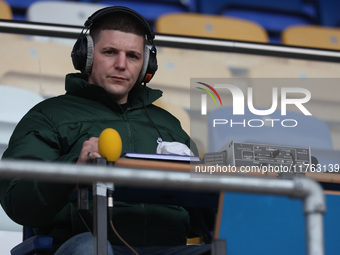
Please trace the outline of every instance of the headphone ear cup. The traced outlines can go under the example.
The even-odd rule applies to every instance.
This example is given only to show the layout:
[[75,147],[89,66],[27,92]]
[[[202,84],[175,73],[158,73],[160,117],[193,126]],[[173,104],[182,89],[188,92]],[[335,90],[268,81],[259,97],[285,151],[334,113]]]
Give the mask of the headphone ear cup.
[[85,73],[90,73],[91,69],[92,69],[94,53],[94,43],[92,37],[89,35],[86,36],[87,46],[87,50],[86,61],[84,69],[82,72]]
[[145,45],[144,52],[144,59],[143,66],[138,78],[137,83],[139,84],[143,82],[148,83],[152,78],[158,68],[156,55],[156,51],[154,46],[153,45],[151,50],[146,46]]
[[151,80],[158,68],[156,53],[156,49],[154,45],[153,45],[151,49],[150,51],[149,49],[149,56],[148,65],[144,79],[144,82],[147,83]]
[[94,45],[92,37],[90,35],[86,35],[85,38],[82,33],[81,35],[78,39],[73,47],[71,54],[73,65],[75,69],[80,71],[83,73],[90,73],[93,62],[93,59]]
[[87,39],[83,37],[83,34],[81,34],[74,45],[72,50],[71,55],[73,65],[76,70],[83,70],[85,61],[86,61],[87,49],[87,42],[85,42],[83,41]]
[[144,48],[144,54],[143,65],[140,73],[136,83],[139,84],[143,82],[144,80],[144,79],[148,66],[150,51],[148,47],[146,45]]

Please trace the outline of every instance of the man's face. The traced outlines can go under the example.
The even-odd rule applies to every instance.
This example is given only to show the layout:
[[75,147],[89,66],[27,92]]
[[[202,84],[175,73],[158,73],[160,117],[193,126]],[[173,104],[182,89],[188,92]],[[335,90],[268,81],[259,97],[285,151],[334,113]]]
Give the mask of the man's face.
[[94,56],[92,69],[89,78],[89,82],[100,86],[106,90],[113,98],[117,103],[122,104],[127,102],[128,94],[136,82],[137,80],[143,64],[144,54],[144,37],[132,33],[128,33],[116,30],[102,30],[95,42],[94,51]]

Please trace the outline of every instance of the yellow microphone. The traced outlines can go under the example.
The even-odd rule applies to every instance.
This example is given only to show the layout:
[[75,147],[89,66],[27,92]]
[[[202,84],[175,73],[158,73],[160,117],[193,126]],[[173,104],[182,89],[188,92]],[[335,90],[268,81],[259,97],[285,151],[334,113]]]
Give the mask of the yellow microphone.
[[114,129],[112,128],[105,128],[101,133],[99,137],[98,144],[99,154],[109,162],[114,162],[118,160],[121,154],[122,150],[122,142],[120,134]]

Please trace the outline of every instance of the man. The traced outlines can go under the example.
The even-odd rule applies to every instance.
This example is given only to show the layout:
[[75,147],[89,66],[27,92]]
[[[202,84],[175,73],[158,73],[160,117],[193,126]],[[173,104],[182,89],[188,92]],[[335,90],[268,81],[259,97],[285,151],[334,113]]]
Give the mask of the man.
[[[178,120],[166,111],[151,104],[161,96],[161,91],[148,88],[145,84],[157,69],[154,46],[151,50],[145,47],[145,37],[152,43],[152,30],[140,15],[129,9],[122,7],[109,7],[93,14],[85,24],[86,30],[90,30],[90,36],[82,32],[74,47],[72,54],[74,66],[83,72],[66,76],[66,94],[48,99],[32,108],[23,118],[17,126],[10,140],[8,149],[3,153],[3,158],[27,159],[49,161],[73,162],[84,164],[100,155],[98,151],[98,137],[102,130],[110,127],[119,131],[123,144],[123,152],[139,152],[156,153],[158,137],[167,142],[176,141],[190,146],[190,138],[182,129]],[[77,200],[70,196],[77,186],[73,184],[50,183],[17,179],[0,181],[0,201],[8,215],[17,223],[34,228],[34,233],[49,235],[54,238],[54,254],[93,254],[93,242],[91,236],[77,211]],[[116,201],[113,216],[115,226],[119,234],[130,244],[146,254],[181,254],[179,250],[195,255],[196,246],[185,246],[190,220],[188,212],[180,206],[167,206],[144,204],[130,204]],[[127,254],[127,249],[112,231],[108,231],[108,237],[115,254]],[[197,148],[192,148],[196,154]],[[110,245],[109,252],[113,253]]]

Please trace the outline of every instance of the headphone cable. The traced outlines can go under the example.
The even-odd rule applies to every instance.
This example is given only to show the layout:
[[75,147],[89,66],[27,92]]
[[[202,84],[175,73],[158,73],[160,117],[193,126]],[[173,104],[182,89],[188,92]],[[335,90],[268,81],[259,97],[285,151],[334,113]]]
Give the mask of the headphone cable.
[[108,216],[110,224],[111,227],[114,233],[118,238],[125,246],[129,248],[134,255],[138,255],[138,254],[134,248],[130,245],[120,236],[118,232],[114,226],[113,221],[113,213],[114,201],[113,197],[114,191],[111,189],[107,189],[107,193],[108,205],[107,209],[108,211]]
[[138,252],[137,254],[136,250],[132,249],[134,248],[128,244],[119,234],[115,228],[113,224],[113,222],[111,218],[109,221],[112,229],[117,237],[119,238],[122,243],[130,249],[133,254],[138,255]]
[[164,140],[164,139],[156,124],[154,122],[149,114],[145,103],[146,99],[146,84],[144,81],[143,88],[143,106],[147,116],[150,121],[157,131],[159,135],[162,140],[163,142]]

